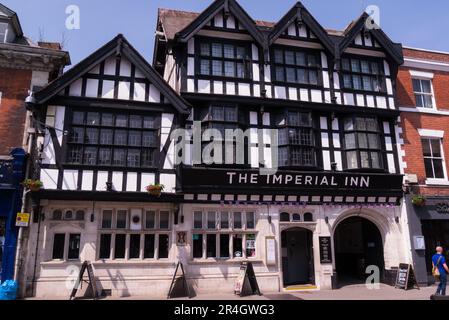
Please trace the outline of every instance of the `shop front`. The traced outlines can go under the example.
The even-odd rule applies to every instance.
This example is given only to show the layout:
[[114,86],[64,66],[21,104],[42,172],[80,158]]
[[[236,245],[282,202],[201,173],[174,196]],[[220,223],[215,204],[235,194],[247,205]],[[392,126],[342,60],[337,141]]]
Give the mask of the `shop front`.
[[437,246],[442,246],[446,255],[449,259],[449,197],[437,196],[431,196],[427,197],[425,202],[422,206],[413,205],[411,200],[412,196],[407,194],[406,201],[408,218],[410,222],[410,239],[412,246],[412,252],[415,270],[419,282],[423,284],[431,284],[435,281],[432,276],[432,268],[431,259],[434,254]]

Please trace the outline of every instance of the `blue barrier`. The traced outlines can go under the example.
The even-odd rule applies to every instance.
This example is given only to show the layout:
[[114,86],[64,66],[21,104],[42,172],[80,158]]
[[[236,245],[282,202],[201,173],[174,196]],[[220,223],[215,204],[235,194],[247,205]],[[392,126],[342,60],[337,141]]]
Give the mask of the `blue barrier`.
[[16,300],[17,296],[17,292],[18,286],[16,281],[11,280],[7,280],[2,284],[0,286],[0,300]]

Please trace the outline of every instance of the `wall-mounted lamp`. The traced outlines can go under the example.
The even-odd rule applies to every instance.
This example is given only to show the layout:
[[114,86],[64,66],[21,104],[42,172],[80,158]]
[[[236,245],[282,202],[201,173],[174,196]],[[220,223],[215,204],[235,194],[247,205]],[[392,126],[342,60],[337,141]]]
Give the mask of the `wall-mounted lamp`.
[[93,212],[90,217],[90,222],[94,222],[95,219],[94,214]]
[[337,164],[338,163],[335,162],[331,163],[331,170],[334,172],[338,171],[337,170]]
[[268,215],[268,220],[269,224],[272,224],[272,219],[271,215]]
[[175,204],[174,207],[174,224],[177,225],[178,225],[179,220],[179,216],[180,210],[179,204]]

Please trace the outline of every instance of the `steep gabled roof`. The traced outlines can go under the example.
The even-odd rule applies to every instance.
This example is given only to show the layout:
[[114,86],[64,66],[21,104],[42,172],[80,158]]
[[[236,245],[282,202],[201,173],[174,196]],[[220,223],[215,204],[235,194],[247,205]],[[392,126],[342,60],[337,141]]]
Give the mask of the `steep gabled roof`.
[[167,99],[178,111],[185,114],[189,114],[190,104],[177,94],[153,68],[127,40],[121,33],[102,47],[79,63],[34,95],[38,104],[43,104],[56,95],[67,86],[74,82],[88,72],[97,65],[110,56],[114,54],[121,54],[131,61],[147,78]]
[[15,29],[16,35],[18,37],[23,37],[23,31],[19,21],[17,13],[0,3],[0,12],[3,12],[6,16],[7,18],[11,19],[13,25]]
[[344,39],[339,45],[339,50],[340,54],[344,52],[347,47],[351,44],[360,32],[369,32],[373,38],[377,41],[390,57],[399,65],[403,64],[404,60],[402,50],[402,44],[393,43],[391,39],[378,27],[366,28],[366,21],[370,16],[365,12],[358,19],[348,26],[344,33]]
[[200,30],[214,17],[223,10],[226,12],[232,13],[235,17],[254,39],[258,43],[263,46],[265,41],[262,33],[258,29],[255,22],[242,7],[238,4],[236,0],[216,0],[187,26],[176,34],[176,39],[182,42],[186,42]]
[[272,29],[269,36],[269,45],[273,44],[289,26],[297,20],[302,21],[314,34],[318,38],[330,54],[335,55],[335,46],[332,40],[329,38],[328,33],[316,20],[303,5],[301,2],[297,2],[281,19]]

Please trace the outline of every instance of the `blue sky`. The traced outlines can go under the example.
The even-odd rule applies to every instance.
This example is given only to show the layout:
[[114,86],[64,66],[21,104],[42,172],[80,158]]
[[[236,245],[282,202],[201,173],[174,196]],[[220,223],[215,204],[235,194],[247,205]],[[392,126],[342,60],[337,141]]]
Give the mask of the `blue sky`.
[[[37,42],[42,34],[45,41],[60,41],[65,31],[66,50],[70,51],[72,62],[77,63],[119,33],[124,33],[128,40],[151,62],[157,14],[157,8],[162,7],[193,11],[200,11],[206,8],[213,0],[134,0],[130,1],[116,0],[0,0],[0,2],[18,13],[25,34]],[[303,0],[302,2],[325,28],[342,29],[352,20],[358,17],[368,5],[377,5],[380,9],[380,22],[383,29],[394,41],[401,42],[405,45],[436,50],[449,51],[449,18],[449,1],[445,0],[419,1],[411,0]],[[278,21],[294,4],[296,0],[240,0],[241,4],[255,20]],[[66,30],[65,23],[67,16],[65,12],[68,5],[76,5],[80,8],[81,28],[77,30]]]

